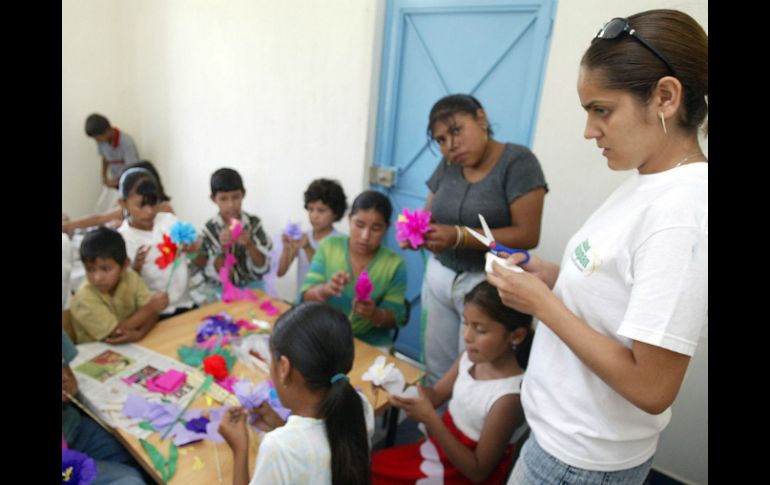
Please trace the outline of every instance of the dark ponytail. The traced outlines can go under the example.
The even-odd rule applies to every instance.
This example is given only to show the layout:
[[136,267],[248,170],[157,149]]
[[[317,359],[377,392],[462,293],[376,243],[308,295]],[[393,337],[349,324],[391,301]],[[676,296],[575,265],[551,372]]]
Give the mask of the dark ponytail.
[[337,309],[319,302],[305,302],[293,308],[280,317],[276,323],[270,341],[271,351],[277,360],[283,355],[287,356],[293,366],[303,377],[308,388],[313,391],[326,390],[326,394],[320,405],[319,411],[324,420],[331,453],[332,484],[370,484],[369,455],[369,445],[365,421],[363,404],[361,398],[351,385],[346,375],[352,368],[354,356],[354,344],[351,324],[345,315]]
[[534,336],[534,331],[532,327],[532,316],[513,309],[505,305],[500,298],[497,288],[487,281],[482,281],[467,294],[464,300],[465,304],[473,303],[491,319],[503,325],[509,332],[521,328],[527,329],[527,334],[524,340],[516,346],[515,353],[519,365],[523,368],[527,367],[528,362]]

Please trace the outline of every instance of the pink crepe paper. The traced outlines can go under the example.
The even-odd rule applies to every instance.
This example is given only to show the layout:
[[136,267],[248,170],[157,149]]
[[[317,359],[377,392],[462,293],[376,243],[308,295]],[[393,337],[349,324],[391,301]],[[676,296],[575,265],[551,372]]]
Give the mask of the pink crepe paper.
[[260,309],[264,311],[268,316],[274,316],[280,313],[280,310],[276,307],[274,306],[270,300],[266,300],[260,305]]
[[235,324],[247,330],[257,330],[260,328],[259,327],[255,325],[248,322],[247,320],[242,319],[237,321],[236,320]]
[[370,278],[366,271],[362,271],[359,276],[354,288],[355,292],[355,298],[360,301],[369,301],[374,288]]
[[237,240],[241,233],[242,233],[243,227],[241,223],[238,219],[233,218],[231,221],[230,227],[233,241]]
[[[231,251],[233,243],[229,243],[225,249],[226,253],[224,264],[219,271],[219,275],[222,287],[221,301],[228,302],[244,300],[257,301],[257,297],[250,290],[243,290],[234,285],[230,280],[229,274],[230,270],[237,262]],[[233,241],[237,240],[243,229],[241,223],[236,219],[232,219],[230,227]]]
[[176,392],[185,382],[187,377],[185,373],[172,369],[160,375],[151,377],[146,380],[146,386],[149,391],[165,394],[170,394]]
[[131,385],[135,383],[139,380],[139,376],[135,375],[134,375],[127,378],[122,378],[120,379],[128,385]]
[[257,296],[248,289],[243,290],[234,285],[229,278],[229,269],[231,268],[225,265],[219,271],[220,280],[222,284],[222,291],[221,300],[226,303],[228,302],[244,300],[254,301],[258,300]]
[[214,336],[210,337],[202,342],[197,343],[194,345],[198,348],[204,349],[210,351],[212,351],[218,342],[222,346],[223,346],[231,342],[231,338],[228,334],[223,336]]
[[223,379],[215,379],[215,383],[226,390],[232,394],[234,394],[233,386],[238,382],[237,376],[229,376]]
[[404,208],[403,212],[398,217],[396,224],[397,231],[395,236],[397,241],[401,242],[408,241],[413,250],[419,248],[424,242],[424,234],[430,231],[429,223],[431,216],[431,212],[420,209],[416,209],[411,213],[408,208]]

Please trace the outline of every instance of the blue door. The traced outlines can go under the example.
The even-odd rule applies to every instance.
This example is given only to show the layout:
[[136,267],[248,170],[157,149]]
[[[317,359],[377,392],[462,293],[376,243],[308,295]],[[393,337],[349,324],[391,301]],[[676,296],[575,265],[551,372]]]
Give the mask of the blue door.
[[[556,4],[555,0],[390,0],[387,4],[381,73],[374,166],[372,172],[372,187],[387,193],[397,214],[405,207],[412,209],[424,207],[428,192],[426,182],[440,160],[440,152],[432,146],[426,133],[428,115],[431,107],[440,97],[455,93],[473,94],[485,108],[497,140],[531,146]],[[407,298],[411,305],[409,324],[400,331],[396,343],[396,350],[416,360],[421,360],[422,336],[420,295],[424,269],[423,254],[413,251],[400,251],[391,227],[385,244],[404,255],[408,268]]]

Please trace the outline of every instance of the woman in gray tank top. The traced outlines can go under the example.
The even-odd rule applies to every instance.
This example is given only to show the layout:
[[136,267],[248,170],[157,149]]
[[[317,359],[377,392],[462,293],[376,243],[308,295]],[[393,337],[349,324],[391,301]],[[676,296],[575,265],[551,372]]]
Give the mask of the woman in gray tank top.
[[425,248],[432,253],[427,265],[422,291],[422,302],[427,311],[425,342],[426,384],[433,385],[451,366],[464,347],[462,327],[463,298],[477,283],[484,279],[484,255],[486,248],[463,229],[466,225],[479,231],[479,214],[484,215],[496,240],[512,248],[529,249],[538,245],[543,204],[547,187],[541,166],[528,147],[494,140],[487,116],[479,101],[474,96],[457,94],[444,97],[435,103],[429,115],[428,134],[438,145],[443,157],[427,184],[430,191],[425,207],[432,212],[431,231],[425,236]]

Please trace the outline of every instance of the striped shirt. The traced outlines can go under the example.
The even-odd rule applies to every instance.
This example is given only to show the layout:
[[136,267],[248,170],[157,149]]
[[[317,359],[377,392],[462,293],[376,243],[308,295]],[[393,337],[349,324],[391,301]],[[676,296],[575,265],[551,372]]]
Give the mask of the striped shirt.
[[[365,269],[368,273],[374,287],[371,296],[377,307],[394,313],[396,322],[399,327],[404,325],[406,316],[405,295],[407,280],[406,264],[403,257],[386,247],[381,245],[375,256]],[[310,288],[327,281],[340,270],[353,275],[349,257],[349,236],[327,237],[320,245],[313,258],[298,297],[298,303],[302,301],[304,292]],[[355,279],[353,279],[345,286],[341,295],[329,298],[326,302],[349,316],[355,336],[374,346],[392,345],[389,329],[375,327],[371,321],[358,316],[351,316],[352,303],[355,297]]]
[[[233,244],[232,250],[237,262],[231,270],[230,275],[234,285],[242,287],[255,281],[261,280],[262,276],[268,272],[270,267],[270,258],[269,254],[272,248],[272,242],[268,237],[259,218],[242,211],[240,221],[243,226],[243,230],[250,233],[252,241],[256,247],[265,257],[265,263],[258,267],[250,257],[245,246],[237,243]],[[229,226],[229,222],[225,222],[220,214],[209,220],[202,230],[203,239],[201,249],[209,256],[205,272],[206,278],[219,284],[219,276],[213,265],[215,258],[224,256],[223,250],[219,240],[219,234],[224,228]]]

